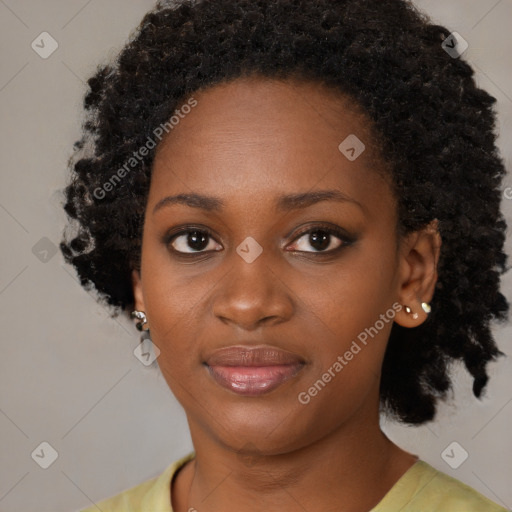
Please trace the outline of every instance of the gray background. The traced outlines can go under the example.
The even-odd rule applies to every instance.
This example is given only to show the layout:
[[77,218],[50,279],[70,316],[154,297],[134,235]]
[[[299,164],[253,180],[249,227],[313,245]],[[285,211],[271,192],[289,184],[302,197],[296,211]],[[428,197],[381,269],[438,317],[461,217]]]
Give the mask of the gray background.
[[[74,141],[80,137],[81,106],[86,80],[99,64],[114,55],[154,1],[101,0],[0,0],[1,72],[0,76],[1,162],[0,223],[2,233],[0,277],[0,307],[2,323],[0,377],[0,512],[67,512],[81,508],[159,474],[169,464],[192,449],[184,414],[158,370],[144,366],[132,355],[139,338],[132,324],[123,318],[110,319],[107,311],[78,285],[72,269],[64,264],[61,254],[50,251],[59,242],[66,219],[58,201],[67,176],[66,165]],[[471,395],[471,378],[459,370],[453,402],[440,406],[438,421],[417,429],[386,423],[382,425],[390,437],[437,468],[465,482],[506,507],[512,507],[512,437],[509,430],[512,423],[511,357],[490,365],[491,380],[484,400],[480,403]],[[510,169],[512,88],[510,20],[512,16],[512,0],[423,0],[415,2],[437,21],[460,33],[470,44],[464,57],[477,69],[477,83],[498,99],[500,147]],[[42,59],[30,46],[41,32],[48,31],[60,46],[48,59]],[[58,459],[47,469],[42,469],[30,455],[45,440],[58,452]],[[440,455],[455,440],[470,456],[458,469],[451,469]],[[510,325],[495,328],[501,350],[511,355]],[[512,201],[504,198],[503,205],[508,222],[512,223]],[[504,294],[511,300],[511,274],[504,277]],[[503,188],[512,185],[509,177]]]

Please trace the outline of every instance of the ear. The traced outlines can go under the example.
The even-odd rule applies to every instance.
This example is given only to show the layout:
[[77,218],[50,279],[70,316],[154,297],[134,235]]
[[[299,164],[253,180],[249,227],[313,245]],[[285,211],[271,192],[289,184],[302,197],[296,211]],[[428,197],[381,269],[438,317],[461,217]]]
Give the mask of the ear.
[[[422,302],[430,302],[433,296],[436,283],[438,278],[437,267],[442,241],[438,229],[438,220],[434,219],[431,223],[421,230],[411,233],[402,241],[399,252],[399,282],[398,299],[403,308],[395,315],[395,321],[403,327],[415,327],[423,323],[428,316],[421,306]],[[411,312],[405,310],[406,305],[410,308]],[[416,312],[417,318],[413,317]]]
[[139,270],[134,269],[131,274],[132,280],[132,286],[134,298],[134,305],[135,309],[141,311],[145,311],[145,307],[144,302],[142,288],[142,280],[141,275]]

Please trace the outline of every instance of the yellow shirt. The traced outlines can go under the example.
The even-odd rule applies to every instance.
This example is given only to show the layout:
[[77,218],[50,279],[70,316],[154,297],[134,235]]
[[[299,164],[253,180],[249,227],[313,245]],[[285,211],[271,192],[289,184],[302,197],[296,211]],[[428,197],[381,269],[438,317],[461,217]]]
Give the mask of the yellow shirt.
[[[493,502],[467,485],[437,470],[424,461],[419,460],[409,468],[374,508],[370,512],[507,512],[507,510]],[[138,485],[81,511],[82,512],[140,512],[173,512],[170,497],[170,486],[171,480],[178,469],[195,456],[195,451],[174,462],[159,476]]]

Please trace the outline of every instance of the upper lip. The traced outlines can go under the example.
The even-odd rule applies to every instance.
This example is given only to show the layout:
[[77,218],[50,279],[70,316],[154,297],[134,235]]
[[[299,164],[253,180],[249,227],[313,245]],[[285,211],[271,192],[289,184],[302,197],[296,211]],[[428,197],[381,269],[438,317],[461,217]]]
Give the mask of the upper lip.
[[280,365],[301,364],[305,363],[304,359],[294,353],[280,349],[274,346],[268,345],[249,346],[237,345],[232,345],[214,351],[206,360],[207,366],[269,366]]

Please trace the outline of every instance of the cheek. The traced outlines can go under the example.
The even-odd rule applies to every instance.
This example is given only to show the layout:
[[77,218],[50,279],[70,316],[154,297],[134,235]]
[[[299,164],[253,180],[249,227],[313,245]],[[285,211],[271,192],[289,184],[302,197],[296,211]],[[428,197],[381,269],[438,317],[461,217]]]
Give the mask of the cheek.
[[160,370],[173,394],[176,398],[187,410],[193,406],[195,401],[191,400],[191,396],[199,396],[195,390],[198,373],[202,370],[200,358],[200,337],[198,331],[198,324],[201,313],[201,294],[194,283],[185,282],[164,266],[159,269],[154,276],[145,282],[147,286],[145,302],[149,315],[150,330],[152,342],[159,348],[160,354],[157,360]]
[[[178,263],[173,260],[169,250],[164,243],[158,240],[158,235],[154,228],[150,227],[144,234],[144,239],[141,265],[142,269],[144,302],[153,332],[161,337],[166,335],[173,336],[172,332],[168,332],[170,328],[179,330],[188,325],[190,328],[190,320],[197,316],[196,308],[200,305],[200,296],[206,290],[199,286],[202,277],[194,277],[197,271],[194,264]],[[206,287],[208,273],[205,273],[204,287]]]
[[[313,321],[318,328],[319,334],[314,345],[317,350],[311,351],[312,364],[307,376],[302,382],[296,398],[306,417],[322,417],[326,428],[339,422],[355,413],[367,399],[369,395],[378,396],[382,362],[393,321],[394,311],[391,307],[380,309],[372,300],[372,296],[368,294],[368,301],[363,309],[357,300],[338,303],[337,314],[325,314],[327,308],[319,304],[317,314],[311,315],[310,325]],[[380,314],[384,314],[384,320],[380,319]],[[324,316],[319,316],[323,310]],[[342,287],[338,291],[343,292]]]
[[144,302],[149,323],[152,341],[157,345],[161,352],[158,362],[161,367],[176,366],[177,368],[194,354],[194,349],[198,344],[198,337],[195,330],[200,317],[201,297],[205,290],[202,285],[198,286],[200,279],[190,279],[187,275],[186,266],[173,264],[170,257],[163,244],[156,243],[144,245],[142,261],[143,288]]
[[194,283],[182,283],[172,276],[167,276],[164,271],[154,281],[150,282],[147,288],[147,295],[146,304],[152,340],[160,348],[163,358],[172,362],[185,362],[197,354],[199,344],[198,325],[202,314],[201,293],[202,287],[198,288]]
[[346,341],[354,338],[366,328],[372,326],[387,309],[391,307],[393,300],[394,263],[392,249],[384,240],[362,240],[359,246],[349,249],[339,262],[328,267],[312,268],[308,271],[296,272],[295,283],[292,288],[297,291],[304,314],[310,316],[309,320],[329,339],[337,337]]
[[[395,311],[392,307],[393,302],[392,285],[394,273],[392,248],[382,240],[372,246],[362,243],[359,248],[350,253],[328,276],[319,272],[315,275],[302,274],[299,279],[301,300],[301,325],[307,326],[304,332],[314,333],[311,343],[316,349],[310,353],[313,363],[311,384],[321,379],[316,387],[324,390],[322,382],[326,382],[325,388],[330,390],[324,398],[335,400],[336,393],[342,393],[344,401],[357,400],[358,395],[363,394],[378,381],[388,338],[394,321]],[[376,252],[382,256],[375,258]]]

